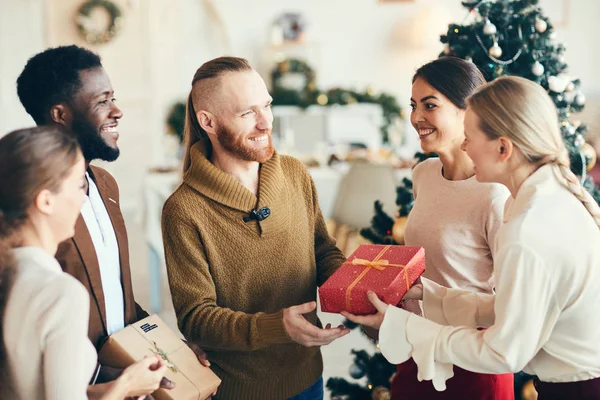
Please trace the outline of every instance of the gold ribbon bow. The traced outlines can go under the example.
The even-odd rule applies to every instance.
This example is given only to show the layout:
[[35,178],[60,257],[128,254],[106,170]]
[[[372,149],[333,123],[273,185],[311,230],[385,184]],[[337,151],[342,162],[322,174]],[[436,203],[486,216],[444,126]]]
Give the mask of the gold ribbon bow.
[[353,259],[352,262],[353,265],[360,265],[372,268],[374,268],[381,271],[385,269],[387,267],[391,266],[391,264],[389,264],[389,260],[381,259],[376,261],[372,261],[364,259]]
[[360,259],[358,258],[346,263],[347,264],[366,266],[365,268],[348,287],[345,294],[346,306],[346,310],[350,312],[351,298],[351,293],[353,289],[360,281],[371,269],[375,269],[381,271],[389,267],[400,267],[404,268],[404,272],[407,291],[410,287],[410,283],[406,266],[402,264],[391,264],[388,260],[380,258],[389,250],[391,246],[387,244],[373,260]]

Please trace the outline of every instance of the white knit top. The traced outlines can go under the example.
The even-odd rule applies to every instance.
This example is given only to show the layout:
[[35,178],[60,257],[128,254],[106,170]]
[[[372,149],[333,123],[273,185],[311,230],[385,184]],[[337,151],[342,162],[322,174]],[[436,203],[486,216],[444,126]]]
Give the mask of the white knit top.
[[424,246],[426,255],[426,270],[423,276],[443,286],[454,288],[462,288],[483,293],[491,293],[493,284],[490,280],[493,270],[492,247],[496,233],[502,223],[502,216],[504,204],[510,193],[503,185],[492,183],[480,183],[473,177],[465,180],[455,181],[448,180],[442,176],[442,164],[439,158],[430,158],[417,165],[413,172],[413,188],[415,199],[415,205],[409,216],[405,232],[405,245]]
[[88,337],[89,303],[89,294],[82,284],[71,276],[63,272],[57,261],[43,250],[36,247],[24,247],[13,250],[17,263],[17,276],[8,299],[2,326],[7,353],[8,367],[12,389],[15,393],[9,398],[17,400],[82,400],[87,399],[86,391],[96,364],[96,352]]

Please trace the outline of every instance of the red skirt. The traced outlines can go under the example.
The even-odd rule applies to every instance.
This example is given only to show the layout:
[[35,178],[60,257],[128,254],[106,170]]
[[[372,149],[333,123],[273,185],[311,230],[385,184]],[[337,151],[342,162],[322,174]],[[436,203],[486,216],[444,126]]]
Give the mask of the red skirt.
[[537,391],[539,400],[568,400],[572,399],[583,400],[600,400],[600,378],[583,381],[562,383],[554,383],[542,382],[535,378],[534,379],[534,384]]
[[397,372],[391,384],[391,400],[407,400],[411,399],[426,400],[507,400],[514,400],[514,391],[513,374],[502,374],[498,375],[475,373],[453,366],[454,376],[446,382],[446,390],[439,392],[435,389],[431,381],[417,381],[417,367],[412,358],[408,361],[398,365]]

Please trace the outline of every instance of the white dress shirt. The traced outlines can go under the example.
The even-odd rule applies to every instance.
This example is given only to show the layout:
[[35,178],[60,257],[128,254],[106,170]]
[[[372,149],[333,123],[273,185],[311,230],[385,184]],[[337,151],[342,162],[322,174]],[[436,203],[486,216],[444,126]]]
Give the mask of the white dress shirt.
[[124,328],[124,297],[121,278],[121,271],[119,249],[115,232],[109,215],[95,183],[86,172],[86,177],[89,184],[89,192],[81,211],[84,220],[93,242],[96,254],[98,259],[105,302],[107,329],[109,335]]
[[7,302],[2,326],[7,354],[8,378],[10,390],[6,393],[7,387],[0,388],[1,399],[24,400],[82,400],[87,399],[86,391],[96,363],[96,350],[88,338],[89,302],[89,294],[83,285],[73,277],[63,272],[59,264],[54,257],[37,247],[22,247],[13,250],[17,267],[17,274]]
[[[483,373],[508,373],[523,370],[538,377],[543,382],[575,382],[600,377],[600,312],[600,230],[579,200],[558,182],[552,166],[543,166],[523,183],[514,200],[509,199],[505,212],[505,223],[498,232],[494,267],[496,290],[495,295],[486,295],[445,288],[424,279],[424,308],[426,319],[391,306],[387,310],[380,332],[380,344],[383,355],[392,363],[400,363],[412,356],[419,368],[419,379],[431,379],[438,390],[445,389],[445,380],[452,376],[452,364],[471,371]],[[488,330],[478,331],[476,326],[489,326]]]

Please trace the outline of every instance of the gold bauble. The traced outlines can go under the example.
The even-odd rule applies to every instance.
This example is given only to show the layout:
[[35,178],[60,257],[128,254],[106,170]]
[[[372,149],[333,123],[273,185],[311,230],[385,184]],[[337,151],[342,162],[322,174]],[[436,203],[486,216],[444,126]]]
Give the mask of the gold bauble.
[[499,43],[494,43],[492,47],[490,47],[488,51],[489,55],[495,58],[500,58],[503,52],[502,49],[498,44]]
[[581,146],[580,151],[586,158],[587,166],[587,172],[591,171],[591,169],[595,166],[597,159],[597,154],[593,146],[592,146],[588,143],[586,143]]
[[372,400],[391,400],[391,395],[390,390],[382,386],[377,386],[372,392],[371,396]]
[[318,95],[316,100],[318,104],[323,106],[327,104],[328,102],[328,96],[325,94],[321,94],[319,95]]
[[409,217],[403,216],[405,217],[401,217],[397,218],[392,228],[392,236],[395,242],[401,245],[403,245],[404,244],[405,228],[408,218]]
[[521,398],[523,400],[537,400],[538,398],[538,394],[536,390],[534,385],[533,380],[528,380],[525,384],[522,389]]

